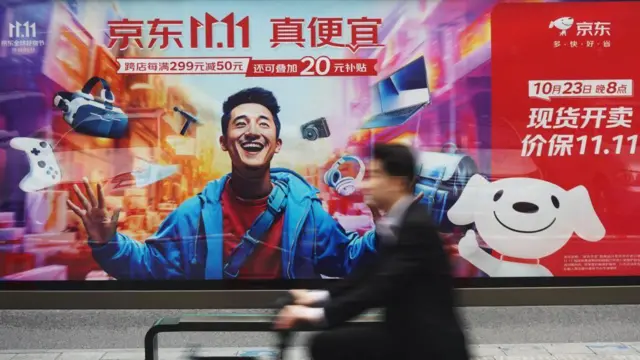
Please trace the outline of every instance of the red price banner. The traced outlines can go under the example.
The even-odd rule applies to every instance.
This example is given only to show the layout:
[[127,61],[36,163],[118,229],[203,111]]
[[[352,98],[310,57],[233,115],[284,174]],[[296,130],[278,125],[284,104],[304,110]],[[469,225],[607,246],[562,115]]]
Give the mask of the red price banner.
[[[492,167],[500,166],[501,151],[519,152],[522,159],[534,164],[536,172],[514,176],[540,179],[544,182],[532,182],[528,191],[535,194],[541,204],[547,198],[553,200],[553,225],[540,234],[538,246],[548,246],[551,250],[540,262],[556,276],[591,276],[640,275],[640,228],[637,224],[637,217],[640,212],[640,158],[637,140],[640,127],[639,99],[635,87],[640,82],[640,68],[637,64],[640,14],[640,2],[571,2],[567,3],[507,3],[498,5],[492,13],[492,124]],[[551,230],[558,226],[573,230],[571,239],[564,239]],[[520,222],[525,223],[527,218],[523,214]],[[548,211],[541,205],[539,212]]]
[[332,76],[373,76],[377,75],[376,64],[376,59],[332,59],[326,56],[315,57],[307,56],[297,60],[280,60],[276,59],[264,60],[252,59],[249,64],[246,77],[265,77]]

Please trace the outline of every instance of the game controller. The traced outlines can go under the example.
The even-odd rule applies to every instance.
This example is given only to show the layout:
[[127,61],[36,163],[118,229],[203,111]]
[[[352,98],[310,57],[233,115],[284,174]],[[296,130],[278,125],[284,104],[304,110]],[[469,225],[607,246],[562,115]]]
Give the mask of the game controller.
[[19,184],[20,189],[26,192],[35,192],[60,183],[62,178],[61,170],[54,154],[53,149],[49,143],[41,139],[22,137],[17,137],[10,140],[10,145],[13,149],[24,151],[28,157],[30,168],[29,173],[23,178]]

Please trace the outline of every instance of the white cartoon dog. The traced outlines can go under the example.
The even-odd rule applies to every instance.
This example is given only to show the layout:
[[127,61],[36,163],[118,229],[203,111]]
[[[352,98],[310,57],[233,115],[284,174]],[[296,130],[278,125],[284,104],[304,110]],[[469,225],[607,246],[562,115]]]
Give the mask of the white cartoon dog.
[[555,253],[566,244],[574,232],[584,240],[595,242],[601,240],[605,235],[605,230],[592,205],[587,189],[583,186],[578,186],[568,191],[550,182],[528,178],[511,178],[490,182],[480,175],[473,175],[458,200],[448,212],[448,217],[455,225],[466,225],[474,223],[479,234],[488,246],[502,255],[495,257],[480,248],[476,234],[473,230],[469,230],[459,242],[459,255],[491,277],[517,277],[554,276],[547,268],[539,264],[539,259]]

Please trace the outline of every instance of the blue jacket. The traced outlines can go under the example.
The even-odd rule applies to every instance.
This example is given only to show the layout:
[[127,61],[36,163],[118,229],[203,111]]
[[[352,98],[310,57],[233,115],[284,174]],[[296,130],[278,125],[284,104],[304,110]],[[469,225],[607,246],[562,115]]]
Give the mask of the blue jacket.
[[[229,174],[219,179],[209,182],[201,193],[185,201],[164,220],[155,234],[142,244],[118,232],[113,240],[103,245],[91,245],[94,258],[108,274],[118,279],[142,280],[147,279],[167,280],[172,279],[223,279],[223,260],[222,228],[223,220],[220,199]],[[376,255],[374,230],[360,236],[356,233],[347,233],[323,208],[321,202],[317,197],[318,190],[306,182],[301,176],[290,170],[275,168],[271,170],[271,179],[288,181],[289,190],[284,213],[284,220],[281,247],[290,251],[282,251],[282,275],[284,279],[332,277],[345,277],[357,263]],[[204,225],[204,232],[199,229],[199,224]]]

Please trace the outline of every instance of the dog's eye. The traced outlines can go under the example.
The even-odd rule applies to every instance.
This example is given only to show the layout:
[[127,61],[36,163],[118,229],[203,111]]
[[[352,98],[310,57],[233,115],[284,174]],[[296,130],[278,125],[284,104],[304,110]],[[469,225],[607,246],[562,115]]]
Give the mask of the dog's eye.
[[494,195],[493,199],[494,201],[498,201],[502,196],[504,192],[503,190],[498,190],[500,191],[497,191]]
[[560,205],[559,201],[557,197],[552,195],[551,198],[552,203],[555,208],[558,209]]

